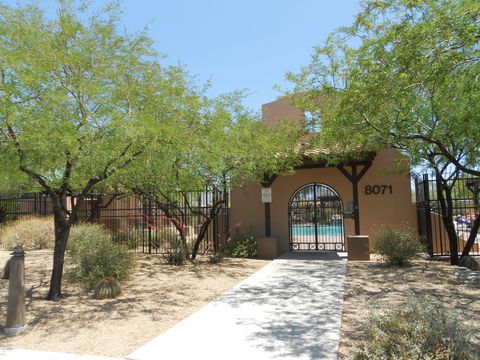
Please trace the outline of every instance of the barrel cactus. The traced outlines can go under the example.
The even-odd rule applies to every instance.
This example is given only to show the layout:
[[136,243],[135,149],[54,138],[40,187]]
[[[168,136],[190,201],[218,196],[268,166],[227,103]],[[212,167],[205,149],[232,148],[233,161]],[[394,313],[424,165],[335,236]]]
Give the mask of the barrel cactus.
[[109,299],[116,298],[121,292],[121,288],[119,282],[115,278],[107,277],[99,281],[95,287],[94,292],[94,298],[98,300],[105,299]]
[[8,259],[4,267],[2,274],[2,279],[9,279],[10,269],[10,265],[11,259]]

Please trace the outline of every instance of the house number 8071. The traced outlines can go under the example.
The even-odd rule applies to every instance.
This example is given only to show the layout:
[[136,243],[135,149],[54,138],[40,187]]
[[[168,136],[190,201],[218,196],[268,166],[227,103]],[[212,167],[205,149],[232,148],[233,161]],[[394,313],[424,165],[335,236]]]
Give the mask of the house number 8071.
[[393,192],[393,186],[391,185],[369,185],[365,186],[365,195],[377,195],[392,194]]

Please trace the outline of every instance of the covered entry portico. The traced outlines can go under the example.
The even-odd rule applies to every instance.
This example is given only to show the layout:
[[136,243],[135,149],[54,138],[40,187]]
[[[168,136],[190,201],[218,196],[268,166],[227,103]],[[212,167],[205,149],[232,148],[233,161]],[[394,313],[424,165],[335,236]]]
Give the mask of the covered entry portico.
[[[347,233],[345,227],[345,219],[353,220],[353,231],[349,231],[349,235],[360,235],[360,227],[359,182],[370,168],[375,157],[376,153],[367,153],[363,159],[331,166],[326,160],[315,160],[305,155],[302,165],[296,167],[297,174],[304,173],[304,169],[317,174],[314,178],[308,177],[304,179],[307,180],[292,192],[288,202],[288,251],[345,251],[345,238]],[[272,206],[270,202],[264,202],[264,236],[270,237],[272,233]],[[262,188],[272,190],[279,178],[277,175],[270,175],[266,174],[262,183]],[[350,192],[349,201],[343,202],[337,187],[345,194]],[[334,177],[329,174],[335,173]]]

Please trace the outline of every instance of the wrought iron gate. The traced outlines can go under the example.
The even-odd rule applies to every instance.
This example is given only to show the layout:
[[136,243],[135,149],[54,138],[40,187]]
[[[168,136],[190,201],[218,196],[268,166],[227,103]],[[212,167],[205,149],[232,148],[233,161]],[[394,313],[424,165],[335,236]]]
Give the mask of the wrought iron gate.
[[320,250],[344,251],[344,225],[342,205],[342,201],[336,192],[330,187],[326,185],[318,183],[312,183],[302,187],[295,192],[290,201],[288,210],[289,214],[289,242],[291,251]]

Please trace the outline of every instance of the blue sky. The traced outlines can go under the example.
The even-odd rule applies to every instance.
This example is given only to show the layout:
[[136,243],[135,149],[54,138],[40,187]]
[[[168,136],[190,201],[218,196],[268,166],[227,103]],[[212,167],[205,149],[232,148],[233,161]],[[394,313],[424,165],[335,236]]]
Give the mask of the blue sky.
[[[150,38],[154,38],[156,49],[168,57],[161,61],[165,64],[184,64],[190,73],[197,75],[200,81],[212,80],[211,96],[237,89],[247,89],[252,93],[245,101],[246,105],[256,110],[260,110],[261,104],[275,100],[280,94],[272,88],[277,83],[283,88],[289,87],[283,78],[286,71],[294,71],[307,64],[314,45],[322,43],[331,31],[338,27],[349,25],[354,21],[355,14],[359,12],[359,0],[243,0],[239,1],[217,0],[196,1],[192,0],[125,0],[121,3],[124,11],[122,20],[129,32],[141,31],[148,24]],[[54,1],[44,1],[46,7],[53,7]],[[13,5],[17,2],[8,0],[3,2]]]

